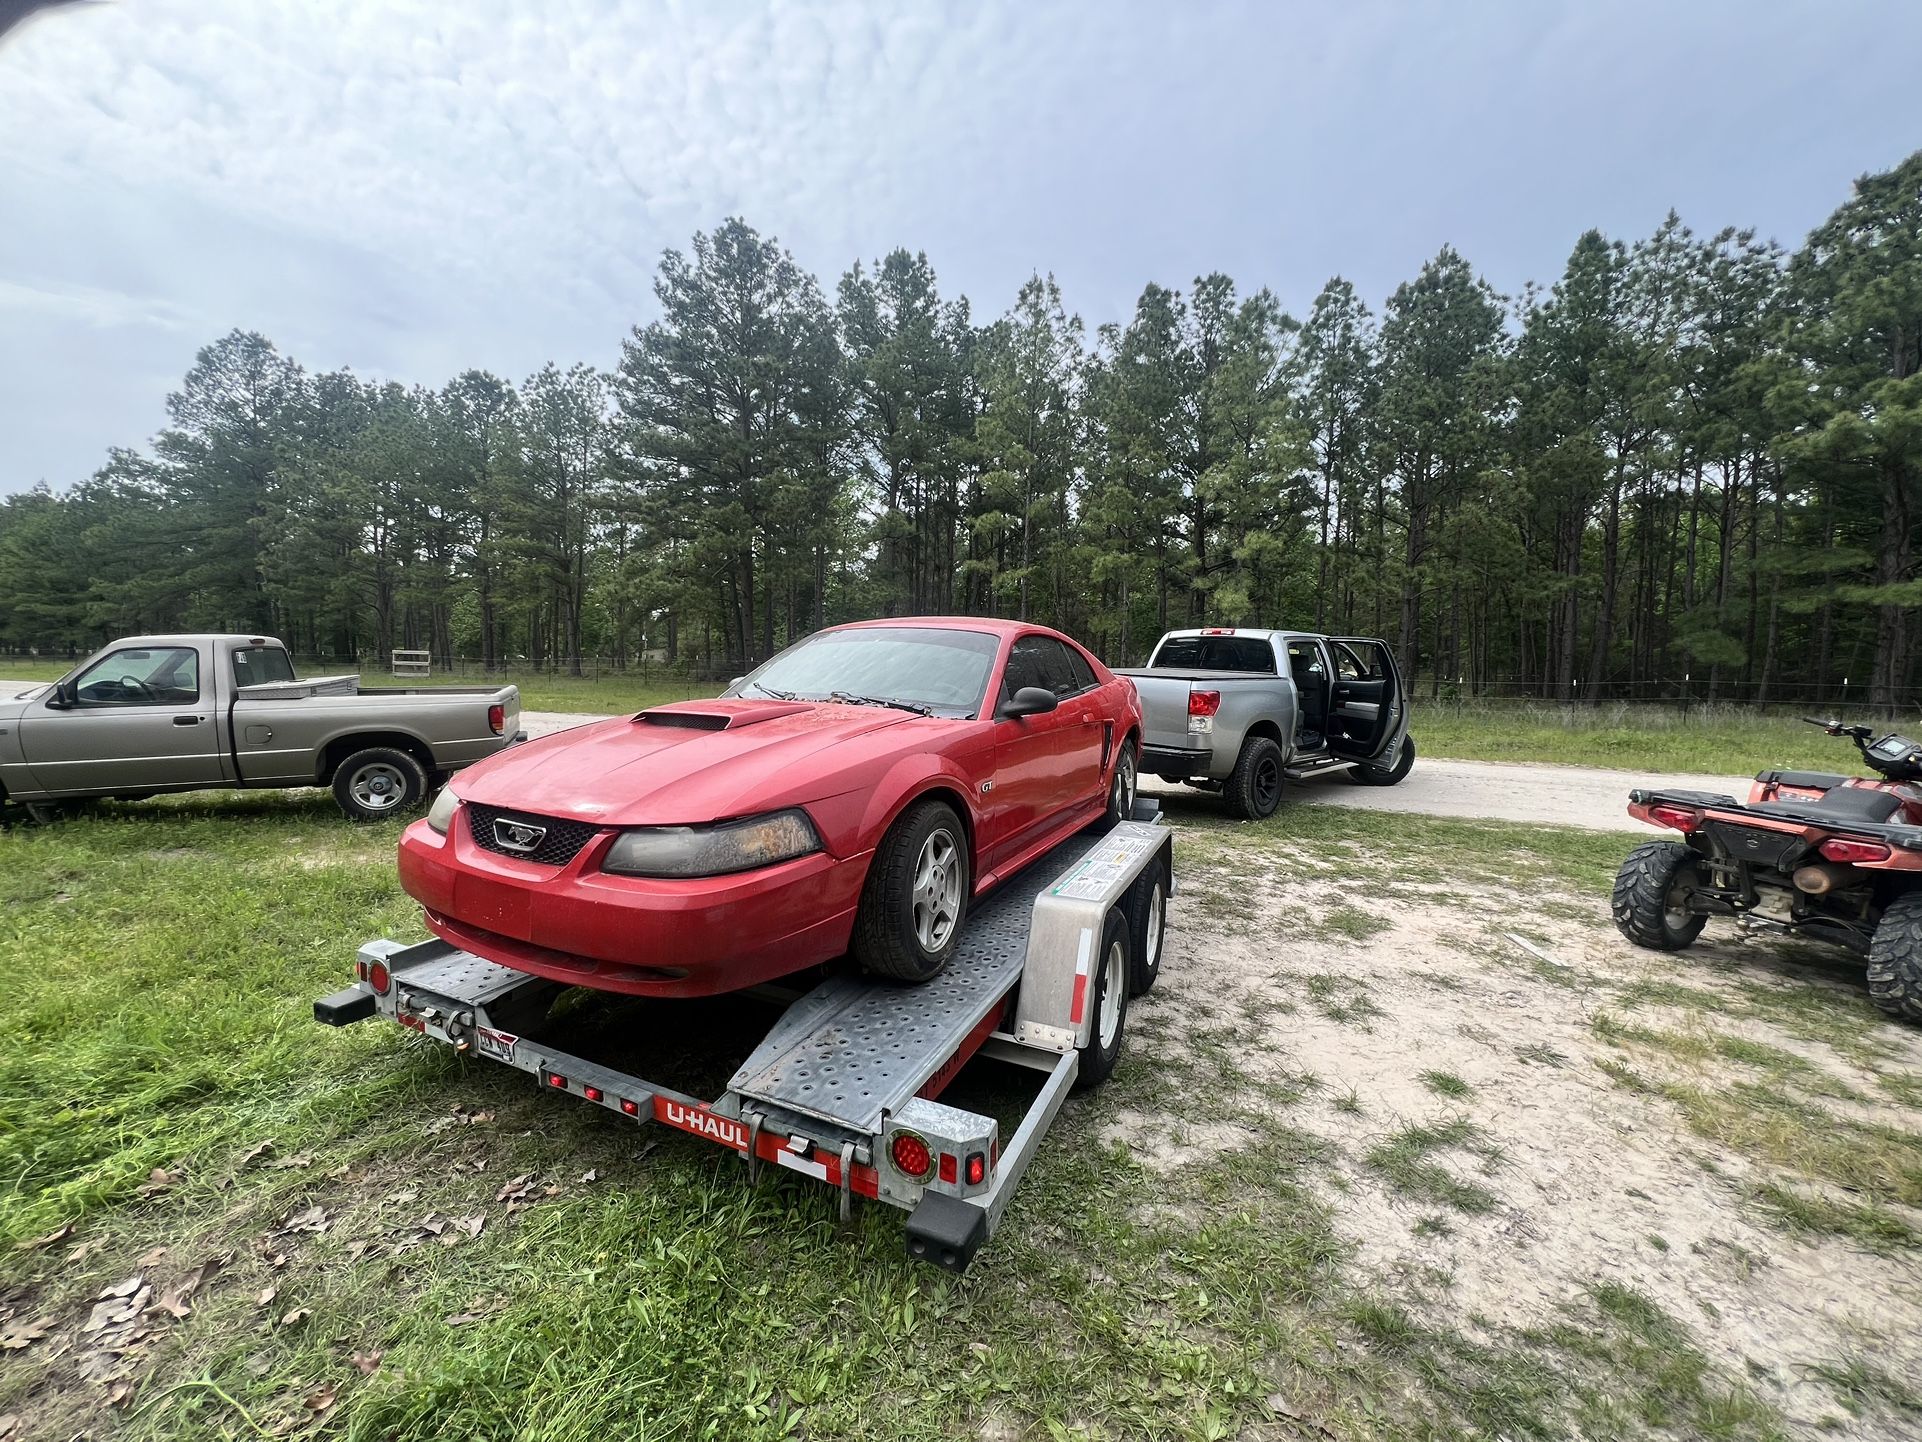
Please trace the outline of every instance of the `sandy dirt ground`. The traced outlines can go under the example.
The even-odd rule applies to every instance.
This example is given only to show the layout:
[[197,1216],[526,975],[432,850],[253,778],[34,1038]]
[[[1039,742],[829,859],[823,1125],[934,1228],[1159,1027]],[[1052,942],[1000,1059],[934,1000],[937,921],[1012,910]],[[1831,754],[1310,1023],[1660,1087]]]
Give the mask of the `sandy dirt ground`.
[[[1638,824],[1625,815],[1626,792],[1653,779],[1634,772],[1547,764],[1491,763],[1421,758],[1405,781],[1393,787],[1359,786],[1341,772],[1291,783],[1285,805],[1312,803],[1460,818],[1488,819],[1617,831],[1637,830]],[[1745,795],[1750,778],[1668,774],[1659,778],[1661,785]],[[528,712],[521,719],[530,736],[539,736],[605,718],[600,716]],[[1150,779],[1143,783],[1143,793],[1200,794]]]
[[[1712,1101],[1744,1086],[1779,1090],[1782,1107],[1917,1157],[1913,1096],[1922,1079],[1922,1036],[1868,1010],[1858,969],[1713,929],[1693,952],[1669,956],[1629,946],[1610,925],[1605,898],[1400,880],[1400,859],[1375,858],[1377,881],[1356,885],[1369,863],[1229,842],[1209,858],[1190,848],[1171,912],[1162,986],[1130,1017],[1131,1044],[1174,1055],[1231,1047],[1242,1079],[1211,1104],[1118,1116],[1106,1134],[1158,1168],[1244,1150],[1256,1136],[1247,1118],[1293,1096],[1282,1117],[1326,1146],[1319,1186],[1368,1281],[1428,1322],[1490,1344],[1553,1325],[1602,1282],[1634,1289],[1680,1323],[1731,1384],[1751,1387],[1803,1433],[1869,1438],[1922,1436],[1922,1415],[1871,1406],[1853,1417],[1829,1377],[1864,1358],[1897,1378],[1922,1378],[1922,1264],[1912,1248],[1880,1254],[1851,1237],[1788,1229],[1755,1202],[1768,1184],[1848,1202],[1852,1194],[1821,1175],[1765,1161],[1771,1120],[1729,1142],[1673,1099],[1700,1090]],[[1384,1175],[1379,1151],[1414,1126],[1447,1138],[1420,1157],[1468,1190],[1454,1205]],[[1715,1051],[1729,1037],[1777,1067],[1768,1077]],[[1922,1210],[1894,1208],[1910,1228],[1922,1226]]]

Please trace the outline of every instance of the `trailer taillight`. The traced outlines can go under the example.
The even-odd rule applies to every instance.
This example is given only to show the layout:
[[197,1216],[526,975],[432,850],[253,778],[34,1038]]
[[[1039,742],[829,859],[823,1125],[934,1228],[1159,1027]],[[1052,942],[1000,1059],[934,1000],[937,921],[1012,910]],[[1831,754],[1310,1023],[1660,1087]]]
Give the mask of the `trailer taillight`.
[[976,1187],[984,1182],[986,1165],[983,1153],[973,1153],[967,1157],[965,1167],[966,1183]]
[[1218,713],[1221,701],[1221,693],[1217,690],[1191,690],[1188,699],[1188,715],[1198,717],[1212,717]]
[[505,726],[505,708],[503,704],[493,704],[488,707],[488,723],[492,732],[497,735],[503,734]]
[[604,1095],[600,1088],[590,1085],[583,1088],[583,1094],[587,1100],[594,1102],[600,1102]]
[[550,1087],[565,1090],[568,1086],[568,1082],[565,1076],[557,1073],[549,1073],[547,1079]]
[[911,1180],[922,1181],[932,1175],[934,1167],[933,1155],[924,1139],[910,1131],[898,1131],[893,1134],[890,1145],[890,1157],[896,1169]]
[[1848,840],[1837,838],[1824,842],[1819,848],[1821,855],[1831,861],[1843,863],[1862,863],[1886,861],[1892,854],[1890,847],[1884,844]]
[[384,996],[390,991],[391,979],[389,970],[384,962],[376,960],[369,963],[366,968],[365,979],[377,994]]
[[640,1109],[639,1104],[632,1100],[623,1098],[619,1101],[620,1110],[625,1114],[631,1116],[638,1116]]
[[952,1154],[943,1152],[939,1159],[939,1170],[940,1180],[945,1183],[954,1184],[958,1179],[958,1165],[957,1158]]
[[1700,814],[1696,811],[1680,807],[1656,805],[1649,808],[1649,817],[1652,822],[1671,827],[1686,834],[1697,830],[1701,821]]

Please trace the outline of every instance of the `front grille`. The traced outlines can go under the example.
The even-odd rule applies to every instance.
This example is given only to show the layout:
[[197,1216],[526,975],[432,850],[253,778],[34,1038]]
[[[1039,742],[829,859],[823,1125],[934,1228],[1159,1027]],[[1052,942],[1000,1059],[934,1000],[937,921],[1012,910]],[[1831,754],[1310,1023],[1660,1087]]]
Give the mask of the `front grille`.
[[[599,828],[586,822],[518,813],[470,802],[466,806],[471,838],[482,848],[497,854],[557,867],[569,863],[593,837]],[[496,821],[544,829],[544,833],[532,850],[521,850],[502,844],[496,829]]]

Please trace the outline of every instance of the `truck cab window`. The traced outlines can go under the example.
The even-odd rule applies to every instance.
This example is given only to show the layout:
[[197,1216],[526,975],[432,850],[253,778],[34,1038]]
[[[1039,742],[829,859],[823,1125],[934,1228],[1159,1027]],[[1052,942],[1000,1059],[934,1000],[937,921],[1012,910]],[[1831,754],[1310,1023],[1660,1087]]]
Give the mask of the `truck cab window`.
[[191,704],[199,699],[198,651],[185,647],[127,648],[107,655],[75,679],[74,698],[80,706],[153,706]]
[[241,687],[280,682],[292,682],[296,677],[286,651],[278,647],[240,647],[233,651],[233,665],[235,684]]
[[1226,671],[1270,675],[1277,674],[1273,646],[1266,638],[1233,636],[1168,636],[1160,646],[1150,664],[1156,667]]

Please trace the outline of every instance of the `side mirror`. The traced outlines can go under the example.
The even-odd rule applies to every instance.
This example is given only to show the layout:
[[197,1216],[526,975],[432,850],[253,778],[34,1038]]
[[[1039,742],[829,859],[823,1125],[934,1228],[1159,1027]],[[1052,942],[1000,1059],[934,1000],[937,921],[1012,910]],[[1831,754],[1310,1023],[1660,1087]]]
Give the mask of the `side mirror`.
[[1059,701],[1055,693],[1045,688],[1034,686],[1018,688],[1002,705],[998,714],[1003,718],[1017,718],[1048,713],[1057,709]]
[[77,687],[72,681],[61,681],[54,685],[52,693],[46,700],[46,705],[51,709],[73,709],[77,704]]

